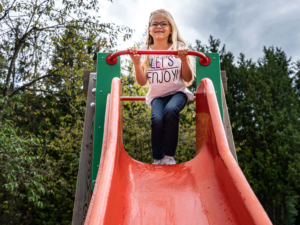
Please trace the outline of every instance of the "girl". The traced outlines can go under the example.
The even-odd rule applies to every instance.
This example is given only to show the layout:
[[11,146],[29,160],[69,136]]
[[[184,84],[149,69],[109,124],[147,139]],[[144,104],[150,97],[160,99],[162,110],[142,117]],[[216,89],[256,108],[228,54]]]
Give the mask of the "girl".
[[174,157],[178,142],[179,114],[186,104],[188,99],[193,100],[193,94],[185,87],[193,82],[194,76],[192,58],[187,57],[188,49],[180,35],[174,20],[170,13],[162,9],[151,13],[149,21],[148,34],[146,44],[141,50],[178,50],[178,56],[168,55],[140,55],[136,54],[138,49],[134,47],[128,49],[132,54],[130,56],[133,61],[136,75],[136,80],[141,86],[150,85],[149,91],[146,96],[146,103],[151,109],[151,139],[153,156],[154,160],[153,164],[160,165],[169,165],[176,164]]

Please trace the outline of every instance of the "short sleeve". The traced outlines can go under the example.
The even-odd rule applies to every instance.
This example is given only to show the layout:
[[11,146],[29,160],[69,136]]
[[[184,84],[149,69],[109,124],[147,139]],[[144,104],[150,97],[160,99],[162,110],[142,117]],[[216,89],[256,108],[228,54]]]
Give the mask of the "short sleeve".
[[[145,55],[142,55],[140,60],[142,61],[140,62],[143,62],[145,58]],[[147,46],[142,46],[144,47],[140,48],[140,50],[147,50]]]
[[186,46],[183,42],[179,41],[177,43],[178,47],[185,47]]

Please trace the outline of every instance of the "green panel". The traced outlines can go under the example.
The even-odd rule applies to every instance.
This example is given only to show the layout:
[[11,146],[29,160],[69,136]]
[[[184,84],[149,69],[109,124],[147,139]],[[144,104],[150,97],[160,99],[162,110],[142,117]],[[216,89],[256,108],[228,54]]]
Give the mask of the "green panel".
[[111,84],[114,77],[120,77],[121,70],[120,63],[120,57],[118,57],[118,62],[114,65],[110,65],[106,63],[106,56],[113,53],[98,53],[97,58],[97,69],[96,92],[95,109],[94,132],[93,151],[92,174],[92,191],[94,188],[93,181],[96,180],[98,170],[98,166],[100,161],[102,146],[104,126],[105,115],[107,95],[111,92]]
[[222,100],[221,83],[220,64],[219,54],[217,53],[207,53],[204,55],[208,55],[211,59],[211,61],[210,65],[206,66],[202,66],[199,62],[199,57],[197,57],[196,65],[196,69],[197,77],[196,76],[197,87],[202,79],[204,78],[208,78],[212,80],[215,89],[221,115],[223,121],[223,109]]

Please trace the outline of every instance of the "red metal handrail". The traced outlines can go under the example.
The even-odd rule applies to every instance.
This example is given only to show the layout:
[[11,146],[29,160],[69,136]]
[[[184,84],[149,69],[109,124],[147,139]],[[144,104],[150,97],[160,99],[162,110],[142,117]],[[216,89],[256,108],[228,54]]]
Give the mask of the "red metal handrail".
[[[178,51],[174,50],[138,50],[136,54],[145,55],[178,55]],[[190,55],[199,57],[199,63],[204,66],[206,66],[210,64],[211,60],[209,56],[208,55],[204,55],[203,53],[195,51],[188,51],[187,55]],[[117,57],[121,55],[132,54],[134,54],[127,50],[122,50],[124,51],[119,51],[115,53],[107,55],[106,60],[107,63],[111,65],[113,65],[117,63]]]
[[[120,101],[145,101],[146,97],[140,96],[120,96]],[[196,101],[196,97],[195,96],[193,100],[188,100],[191,101]]]

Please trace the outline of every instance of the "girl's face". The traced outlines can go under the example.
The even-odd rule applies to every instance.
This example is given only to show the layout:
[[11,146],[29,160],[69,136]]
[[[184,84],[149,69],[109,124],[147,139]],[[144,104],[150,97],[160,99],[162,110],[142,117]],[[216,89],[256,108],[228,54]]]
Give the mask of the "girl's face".
[[[162,15],[161,14],[157,14],[157,15],[152,16],[150,24],[148,28],[149,35],[150,34],[153,38],[155,42],[155,40],[159,41],[161,40],[165,40],[168,42],[169,35],[172,34],[171,25],[170,25],[168,20]],[[167,27],[166,25],[167,23]],[[158,26],[155,26],[156,25]]]

